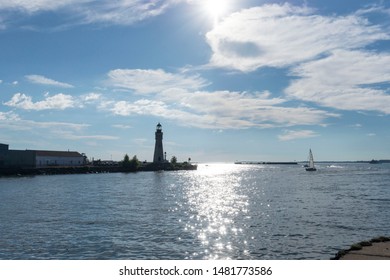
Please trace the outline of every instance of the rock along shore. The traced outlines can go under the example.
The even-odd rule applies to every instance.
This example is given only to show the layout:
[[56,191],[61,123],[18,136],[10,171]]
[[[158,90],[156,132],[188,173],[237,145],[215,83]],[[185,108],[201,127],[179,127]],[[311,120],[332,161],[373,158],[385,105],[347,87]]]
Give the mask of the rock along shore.
[[359,243],[353,244],[349,249],[345,250],[340,250],[335,256],[332,260],[390,260],[390,237],[378,237],[372,239],[368,241],[363,241]]
[[131,166],[127,167],[119,166],[76,166],[58,167],[58,166],[38,168],[22,168],[18,167],[10,168],[0,168],[0,176],[27,176],[42,175],[77,174],[104,173],[124,173],[133,172],[156,171],[167,171],[190,170],[197,170],[197,165],[186,163],[181,163],[173,164],[169,163],[159,164],[150,163],[137,166]]

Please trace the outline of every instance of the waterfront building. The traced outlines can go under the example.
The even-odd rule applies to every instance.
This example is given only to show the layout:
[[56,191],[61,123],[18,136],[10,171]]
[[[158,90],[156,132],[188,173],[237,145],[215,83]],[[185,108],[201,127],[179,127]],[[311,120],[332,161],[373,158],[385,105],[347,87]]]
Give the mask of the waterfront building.
[[85,165],[85,156],[75,151],[52,151],[36,150],[35,153],[35,163],[36,167],[55,166],[80,166]]
[[155,145],[153,161],[155,163],[161,163],[165,162],[164,154],[163,149],[163,142],[162,144],[163,137],[162,126],[159,122],[156,127],[155,138]]
[[0,167],[1,167],[5,166],[6,162],[7,152],[8,154],[9,146],[6,144],[4,144],[0,143]]
[[61,166],[81,166],[86,164],[86,156],[78,152],[72,151],[58,151],[36,150],[10,150],[8,144],[0,144],[0,167],[16,167],[31,168],[38,167]]

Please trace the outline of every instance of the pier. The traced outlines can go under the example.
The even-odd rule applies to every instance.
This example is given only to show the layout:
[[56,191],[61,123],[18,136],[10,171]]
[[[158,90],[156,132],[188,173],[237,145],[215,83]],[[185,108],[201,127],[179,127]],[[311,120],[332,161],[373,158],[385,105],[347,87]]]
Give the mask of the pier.
[[191,170],[197,170],[197,165],[192,164],[186,162],[182,163],[178,163],[174,164],[170,163],[157,164],[153,163],[149,163],[143,164],[137,167],[109,166],[58,166],[39,168],[26,168],[16,167],[4,168],[0,168],[0,176],[24,176],[47,175],[74,174],[82,174],[105,173],[123,173],[136,172],[159,171],[168,171]]
[[263,165],[295,165],[299,163],[295,162],[274,162],[256,161],[236,161],[235,164],[246,164]]

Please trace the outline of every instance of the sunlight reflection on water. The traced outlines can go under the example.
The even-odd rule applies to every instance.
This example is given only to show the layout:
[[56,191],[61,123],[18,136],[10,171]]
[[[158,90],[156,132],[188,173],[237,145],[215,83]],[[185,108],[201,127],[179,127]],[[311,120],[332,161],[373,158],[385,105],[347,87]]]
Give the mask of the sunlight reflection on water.
[[191,210],[194,214],[185,226],[187,230],[191,230],[196,233],[197,237],[203,246],[209,248],[206,252],[206,259],[230,258],[228,257],[234,254],[233,250],[238,250],[245,251],[246,240],[243,240],[240,236],[243,232],[242,224],[236,221],[238,216],[242,217],[248,210],[248,197],[240,193],[240,189],[242,178],[242,167],[238,167],[230,164],[214,164],[210,165],[200,165],[197,173],[188,174],[191,178],[185,192]]

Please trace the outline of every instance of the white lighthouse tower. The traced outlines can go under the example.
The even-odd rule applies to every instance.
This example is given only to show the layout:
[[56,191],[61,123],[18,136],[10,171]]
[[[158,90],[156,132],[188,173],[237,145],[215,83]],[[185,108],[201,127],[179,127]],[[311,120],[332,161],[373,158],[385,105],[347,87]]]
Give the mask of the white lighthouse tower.
[[166,160],[164,159],[163,146],[162,142],[163,136],[162,127],[160,123],[158,123],[156,127],[155,138],[155,145],[153,162],[156,163],[162,163]]

